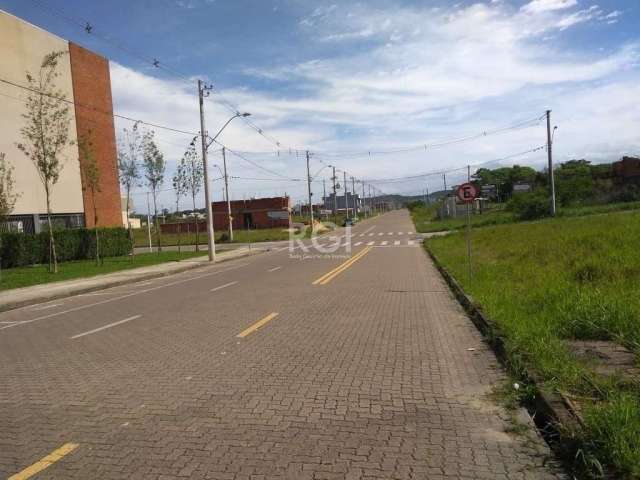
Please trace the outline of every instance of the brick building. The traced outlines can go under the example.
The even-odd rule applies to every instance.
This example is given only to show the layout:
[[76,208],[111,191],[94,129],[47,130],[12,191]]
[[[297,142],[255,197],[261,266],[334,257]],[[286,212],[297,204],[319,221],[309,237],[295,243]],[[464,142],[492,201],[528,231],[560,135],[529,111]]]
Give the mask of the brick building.
[[[290,228],[291,214],[290,198],[286,196],[231,201],[231,215],[233,219],[233,230],[253,229]],[[212,203],[213,218],[215,231],[228,231],[228,211],[227,202],[221,201]],[[161,233],[194,232],[197,227],[200,232],[206,232],[206,222],[202,221],[197,224],[194,222],[161,224]]]
[[121,226],[120,194],[109,66],[108,60],[78,45],[60,38],[12,15],[0,10],[0,28],[4,41],[0,43],[0,77],[14,84],[0,83],[0,92],[3,96],[3,106],[0,118],[0,150],[14,169],[15,188],[19,196],[9,223],[12,229],[29,232],[40,231],[46,223],[47,211],[44,191],[35,166],[15,145],[23,140],[19,131],[24,126],[25,100],[29,92],[25,88],[27,72],[37,73],[45,55],[61,51],[65,53],[60,59],[56,86],[72,104],[71,107],[72,119],[69,126],[69,136],[76,144],[66,146],[60,153],[63,166],[59,180],[52,190],[52,218],[57,228],[94,227],[93,199],[81,175],[78,139],[86,138],[90,143],[100,171],[100,191],[96,193],[95,202],[98,213],[98,226]]

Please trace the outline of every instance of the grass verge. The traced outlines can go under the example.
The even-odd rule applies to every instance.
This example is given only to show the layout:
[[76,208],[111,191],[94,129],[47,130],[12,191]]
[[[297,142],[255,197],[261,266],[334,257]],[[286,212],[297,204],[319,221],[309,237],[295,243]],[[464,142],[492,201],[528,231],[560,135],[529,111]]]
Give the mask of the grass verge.
[[[272,241],[289,240],[289,232],[285,229],[275,228],[271,229],[252,230],[248,231],[244,230],[238,230],[234,231],[234,243],[254,243]],[[179,236],[176,234],[162,234],[161,239],[162,246],[177,246],[179,241],[181,245],[194,245],[196,240],[195,233],[184,233]],[[148,233],[146,229],[138,229],[133,231],[134,237],[134,242],[136,247],[148,247],[149,243]],[[217,243],[228,243],[228,235],[226,231],[216,231],[215,239]],[[200,245],[207,245],[207,232],[200,232],[198,238]],[[154,247],[158,244],[153,230],[151,239]]]
[[159,253],[147,253],[135,255],[132,262],[131,257],[115,257],[105,258],[101,265],[96,265],[95,260],[88,260],[65,262],[59,265],[59,272],[55,274],[49,273],[47,265],[39,265],[9,269],[2,271],[0,281],[0,289],[5,290],[73,279],[88,277],[141,267],[182,260],[204,255],[202,252],[184,252],[180,254],[176,252],[163,252]]
[[[440,220],[436,219],[436,205],[418,206],[412,209],[411,214],[418,233],[426,233],[438,231],[449,231],[463,229],[466,225],[466,216]],[[558,210],[558,217],[575,217],[611,213],[621,211],[628,211],[640,209],[640,202],[628,202],[599,205],[563,207]],[[474,227],[482,227],[514,223],[519,221],[512,212],[506,210],[504,204],[496,206],[482,214],[472,215],[471,222]]]
[[510,367],[516,376],[525,369],[536,372],[543,381],[541,388],[563,392],[579,400],[585,425],[579,433],[584,449],[578,459],[596,476],[602,464],[612,465],[619,478],[640,478],[640,385],[617,376],[605,377],[595,372],[593,365],[575,356],[567,343],[571,340],[608,340],[624,345],[640,356],[640,257],[637,246],[640,235],[640,211],[583,217],[566,217],[541,222],[494,226],[475,230],[473,234],[474,277],[470,280],[467,273],[466,244],[463,232],[427,240],[426,245],[451,274],[458,280],[479,306],[495,323],[504,342]]

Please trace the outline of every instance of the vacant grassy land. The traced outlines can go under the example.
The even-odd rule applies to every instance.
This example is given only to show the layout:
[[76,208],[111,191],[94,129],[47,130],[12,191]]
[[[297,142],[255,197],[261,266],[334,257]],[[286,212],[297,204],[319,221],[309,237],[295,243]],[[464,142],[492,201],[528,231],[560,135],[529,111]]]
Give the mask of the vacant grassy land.
[[[262,242],[269,241],[289,240],[289,232],[285,229],[276,228],[272,229],[251,230],[249,231],[243,230],[238,230],[234,231],[234,243]],[[194,245],[196,240],[195,233],[183,233],[180,237],[176,234],[163,234],[161,237],[163,246],[169,246],[178,245],[178,240],[183,245]],[[148,232],[145,228],[134,230],[134,241],[136,247],[143,247],[148,246]],[[216,242],[227,242],[227,233],[224,231],[215,231]],[[200,245],[207,245],[207,233],[201,231],[198,237]],[[155,234],[152,230],[152,242],[155,247],[156,239]]]
[[176,261],[203,255],[203,252],[184,252],[180,255],[176,252],[162,252],[160,253],[152,253],[138,254],[133,257],[116,257],[106,258],[102,265],[96,265],[95,260],[89,260],[66,262],[59,264],[59,273],[55,274],[49,273],[47,265],[40,265],[8,269],[1,272],[0,289],[4,290],[29,286],[39,284],[87,277],[167,262]]
[[545,381],[544,388],[558,390],[573,396],[584,409],[585,429],[583,433],[589,454],[618,468],[620,477],[640,479],[640,386],[631,381],[597,375],[591,365],[577,359],[568,348],[567,340],[576,339],[598,339],[618,342],[640,355],[640,212],[621,213],[489,227],[473,231],[474,279],[467,278],[466,245],[463,232],[428,240],[426,245],[474,298],[481,307],[496,323],[507,344],[511,365],[516,373],[524,365],[538,372]]
[[[436,219],[436,207],[432,205],[414,208],[411,213],[417,231],[423,233],[439,231],[446,231],[462,229],[466,226],[467,220],[465,215],[457,218],[440,220]],[[600,214],[619,211],[627,211],[640,209],[640,202],[629,202],[627,203],[618,203],[599,205],[567,207],[559,208],[558,213],[558,217],[571,217]],[[481,227],[513,223],[518,221],[513,214],[505,209],[506,205],[494,205],[492,209],[480,215],[472,215],[471,219],[473,227]]]

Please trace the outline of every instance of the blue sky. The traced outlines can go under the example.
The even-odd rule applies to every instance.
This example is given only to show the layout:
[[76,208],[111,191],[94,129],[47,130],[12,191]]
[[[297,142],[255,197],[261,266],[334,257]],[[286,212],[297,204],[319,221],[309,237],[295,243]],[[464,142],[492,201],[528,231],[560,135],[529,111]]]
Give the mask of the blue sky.
[[[640,4],[635,0],[427,1],[314,2],[298,0],[157,0],[153,1],[3,0],[1,8],[110,58],[115,109],[118,113],[190,131],[199,130],[194,79],[207,78],[218,90],[207,102],[207,124],[212,131],[229,116],[220,99],[252,113],[254,122],[282,144],[278,147],[241,122],[233,123],[221,139],[229,148],[246,152],[245,157],[287,177],[304,178],[304,161],[294,150],[311,149],[314,172],[330,162],[359,178],[382,179],[489,161],[543,145],[546,131],[542,123],[502,134],[440,148],[389,154],[375,152],[431,143],[507,126],[542,115],[545,109],[553,109],[553,122],[559,126],[555,147],[557,161],[583,157],[597,162],[614,160],[624,154],[640,154],[640,33]],[[290,193],[296,199],[304,198],[304,183],[280,179],[232,155],[228,158],[231,175],[265,180],[233,179],[233,198]],[[191,84],[83,31],[74,21],[90,21],[95,33],[108,36],[148,58],[155,58],[193,80]],[[183,135],[157,131],[159,141],[172,169],[189,140]],[[431,191],[439,189],[438,176],[411,182],[378,183],[384,192],[419,193],[428,185]],[[540,151],[507,162],[542,166],[546,152]],[[165,205],[173,203],[171,191],[162,194]],[[219,162],[219,153],[213,153],[212,162]],[[326,168],[317,179],[329,176]],[[321,194],[320,182],[313,189]],[[118,122],[119,130],[128,123]]]

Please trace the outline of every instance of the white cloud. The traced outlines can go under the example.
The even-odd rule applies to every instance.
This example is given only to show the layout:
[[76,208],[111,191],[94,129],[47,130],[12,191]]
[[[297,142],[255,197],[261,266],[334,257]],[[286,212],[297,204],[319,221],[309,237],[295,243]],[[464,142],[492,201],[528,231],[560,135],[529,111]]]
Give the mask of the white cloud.
[[567,9],[577,5],[578,4],[577,0],[533,0],[529,3],[528,3],[522,7],[522,10],[526,12],[535,13]]
[[[223,95],[252,113],[257,124],[286,144],[319,152],[325,151],[384,150],[470,134],[507,125],[553,108],[553,121],[559,125],[556,153],[558,161],[580,156],[595,160],[611,160],[624,153],[638,153],[640,146],[637,134],[640,118],[636,105],[640,102],[638,44],[629,44],[605,51],[586,51],[544,38],[555,37],[575,25],[615,20],[620,14],[595,7],[571,11],[577,2],[537,0],[518,10],[503,2],[437,9],[401,8],[381,10],[362,5],[319,7],[298,24],[300,29],[321,46],[330,41],[342,46],[340,53],[310,61],[247,69],[244,74],[270,79],[270,84],[293,81],[299,89],[295,96],[244,88],[227,89]],[[485,161],[544,144],[544,125],[453,147],[399,155],[375,155],[368,157],[325,158],[364,178],[396,176]],[[115,107],[120,113],[191,131],[199,131],[197,99],[190,84],[154,78],[113,63],[112,68]],[[304,162],[283,148],[279,157],[272,145],[237,120],[221,137],[229,147],[245,151],[274,151],[250,157],[266,167],[296,178],[304,177]],[[236,197],[286,191],[298,198],[304,197],[304,184],[237,181],[232,182]],[[168,159],[175,162],[190,139],[178,134],[157,132]],[[214,98],[207,102],[207,126],[212,130],[225,122],[229,114]],[[269,175],[230,156],[232,175],[262,177]],[[416,183],[387,186],[387,190],[405,191],[424,188]],[[522,163],[542,164],[545,152],[524,156]],[[349,46],[358,41],[358,50]]]

